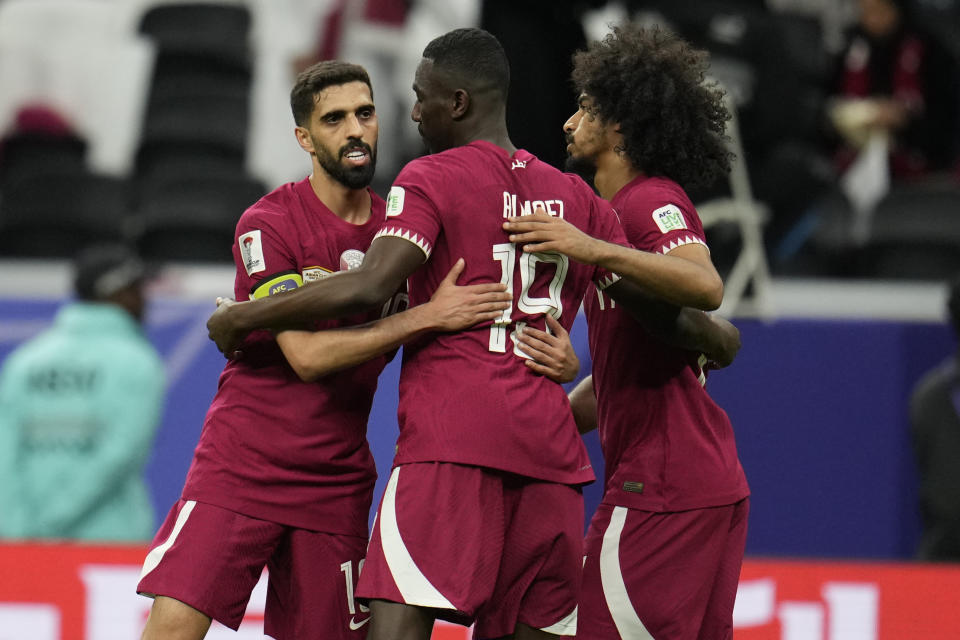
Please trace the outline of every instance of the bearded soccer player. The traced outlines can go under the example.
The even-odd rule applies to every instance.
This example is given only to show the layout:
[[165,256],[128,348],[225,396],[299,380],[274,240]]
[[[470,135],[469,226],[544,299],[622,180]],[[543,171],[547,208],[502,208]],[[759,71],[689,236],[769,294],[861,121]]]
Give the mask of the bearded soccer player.
[[[504,119],[509,70],[504,50],[490,34],[478,29],[457,29],[435,39],[425,49],[414,80],[415,103],[411,115],[432,154],[413,161],[402,170],[388,196],[387,220],[359,268],[287,294],[219,309],[207,324],[220,349],[228,352],[251,329],[297,320],[305,313],[329,318],[377,305],[409,276],[411,303],[427,300],[458,255],[466,258],[465,282],[502,281],[513,296],[513,305],[494,320],[461,332],[426,336],[405,346],[400,385],[400,433],[394,467],[379,510],[357,596],[371,601],[371,639],[427,639],[437,616],[466,624],[476,620],[475,638],[548,638],[575,634],[582,544],[582,484],[594,478],[562,387],[532,371],[525,353],[517,345],[518,335],[528,328],[570,327],[587,286],[595,285],[640,309],[639,291],[610,272],[570,261],[563,255],[525,253],[507,239],[501,227],[504,217],[541,207],[593,236],[620,243],[626,242],[614,213],[580,178],[560,172],[510,143]],[[668,315],[672,328],[688,340],[729,357],[729,335],[701,312]]]
[[[367,522],[377,472],[364,435],[377,379],[393,350],[407,339],[432,330],[456,330],[499,315],[509,297],[500,284],[454,287],[464,262],[454,262],[430,303],[388,317],[406,305],[406,294],[398,291],[379,309],[341,321],[310,322],[308,331],[255,332],[243,344],[242,357],[227,363],[205,422],[180,501],[169,512],[144,563],[138,592],[155,597],[143,639],[203,638],[213,618],[236,630],[264,566],[270,568],[264,632],[279,640],[314,638],[363,639],[369,617],[353,598],[354,584],[367,543]],[[249,208],[238,221],[234,250],[237,300],[267,297],[356,266],[385,218],[385,202],[368,189],[374,170],[378,128],[369,79],[363,67],[327,60],[301,73],[291,94],[297,140],[312,159],[312,174],[302,181],[281,186]]]
[[[745,546],[749,489],[737,455],[733,429],[727,416],[706,391],[705,357],[662,343],[640,327],[601,290],[585,298],[593,372],[570,395],[581,432],[598,427],[606,466],[604,495],[587,533],[579,637],[594,639],[720,640],[732,638],[732,613]],[[683,188],[712,182],[730,169],[723,133],[728,115],[719,89],[703,84],[708,59],[673,34],[626,25],[576,55],[573,79],[581,94],[577,112],[564,124],[571,160],[595,170],[594,186],[616,208],[632,246],[647,253],[645,263],[634,261],[633,277],[651,293],[676,304],[711,310],[721,303],[722,285],[710,258],[700,218]],[[507,224],[517,240],[530,241],[529,250],[555,250],[587,262],[629,272],[622,264],[622,248],[593,241],[568,226],[540,216]]]

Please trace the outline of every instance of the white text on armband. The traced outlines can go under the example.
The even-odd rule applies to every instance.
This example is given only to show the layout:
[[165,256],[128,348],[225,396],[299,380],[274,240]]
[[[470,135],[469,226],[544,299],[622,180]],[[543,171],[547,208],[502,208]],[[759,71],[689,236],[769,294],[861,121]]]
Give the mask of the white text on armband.
[[518,201],[517,195],[507,192],[503,192],[503,217],[506,218],[517,216],[524,216],[533,214],[539,208],[544,209],[549,215],[563,219],[564,217],[564,205],[563,201],[559,199],[530,201],[528,200]]

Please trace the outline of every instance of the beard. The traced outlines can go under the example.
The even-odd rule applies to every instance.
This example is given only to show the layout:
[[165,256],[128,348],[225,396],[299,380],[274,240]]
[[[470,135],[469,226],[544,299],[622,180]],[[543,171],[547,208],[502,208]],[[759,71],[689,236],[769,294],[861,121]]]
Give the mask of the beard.
[[573,156],[568,154],[565,163],[565,171],[576,174],[585,180],[589,185],[593,186],[593,181],[597,170],[596,165],[591,159]]
[[[376,163],[376,146],[372,147],[362,142],[352,142],[339,149],[336,156],[325,147],[314,142],[314,147],[318,161],[322,169],[338,182],[350,189],[360,189],[369,186],[374,176]],[[342,163],[342,159],[350,150],[363,149],[369,156],[371,162],[362,166],[346,166]]]

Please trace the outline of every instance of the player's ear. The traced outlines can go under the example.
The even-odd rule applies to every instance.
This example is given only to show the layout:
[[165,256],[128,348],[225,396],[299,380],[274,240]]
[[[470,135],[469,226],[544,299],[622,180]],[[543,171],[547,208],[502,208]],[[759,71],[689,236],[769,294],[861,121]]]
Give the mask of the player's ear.
[[312,154],[316,151],[313,146],[313,142],[306,127],[297,126],[295,129],[295,134],[299,145],[307,152]]
[[456,89],[452,95],[452,108],[451,115],[454,120],[462,119],[468,112],[470,104],[470,94],[464,89]]

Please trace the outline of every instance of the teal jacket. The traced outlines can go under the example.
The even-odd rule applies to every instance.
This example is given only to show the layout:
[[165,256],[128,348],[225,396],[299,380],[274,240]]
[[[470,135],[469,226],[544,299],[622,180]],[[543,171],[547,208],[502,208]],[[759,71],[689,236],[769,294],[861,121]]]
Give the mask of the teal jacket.
[[0,538],[58,538],[110,541],[147,541],[154,532],[153,508],[142,474],[159,422],[165,390],[163,362],[132,316],[116,305],[77,302],[61,308],[51,328],[22,345],[9,356],[0,371]]

